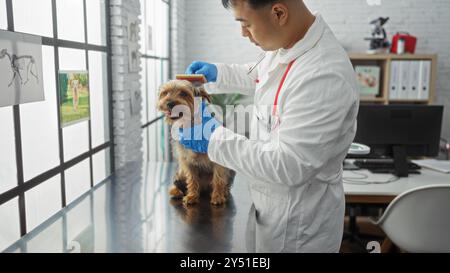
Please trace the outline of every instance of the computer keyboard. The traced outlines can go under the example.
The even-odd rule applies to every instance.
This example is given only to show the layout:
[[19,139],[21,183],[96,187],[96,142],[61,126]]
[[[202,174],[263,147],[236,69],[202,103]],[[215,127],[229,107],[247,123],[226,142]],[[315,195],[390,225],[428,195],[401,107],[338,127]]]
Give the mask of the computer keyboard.
[[[395,167],[393,162],[392,161],[380,160],[371,160],[364,159],[360,160],[355,160],[353,164],[358,167],[362,169],[367,169],[373,173],[394,173],[395,171]],[[410,162],[408,162],[408,173],[420,173],[420,171],[418,171],[422,168],[418,165],[414,163]]]

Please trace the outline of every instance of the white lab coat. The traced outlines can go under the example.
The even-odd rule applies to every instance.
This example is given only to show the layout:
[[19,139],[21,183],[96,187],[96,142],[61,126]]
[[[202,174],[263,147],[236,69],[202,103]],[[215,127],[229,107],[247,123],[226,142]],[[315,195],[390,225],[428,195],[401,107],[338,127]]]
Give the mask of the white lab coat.
[[[304,38],[295,44],[291,49],[269,52],[252,75],[259,78],[258,83],[246,74],[250,65],[235,65],[217,64],[218,70],[217,82],[204,85],[209,93],[220,93],[239,92],[254,96],[255,112],[259,117],[258,107],[265,105],[272,106],[281,79],[290,61],[297,58],[288,75],[279,96],[278,105],[280,120],[279,127],[269,132],[261,125],[254,114],[252,118],[250,139],[234,133],[227,128],[219,127],[211,136],[208,153],[211,160],[250,177],[249,186],[253,203],[247,228],[247,247],[250,252],[339,252],[343,231],[345,202],[342,180],[342,163],[353,140],[356,130],[356,120],[359,103],[359,94],[355,74],[348,56],[320,15],[316,13],[316,19]],[[267,116],[261,120],[267,120]]]

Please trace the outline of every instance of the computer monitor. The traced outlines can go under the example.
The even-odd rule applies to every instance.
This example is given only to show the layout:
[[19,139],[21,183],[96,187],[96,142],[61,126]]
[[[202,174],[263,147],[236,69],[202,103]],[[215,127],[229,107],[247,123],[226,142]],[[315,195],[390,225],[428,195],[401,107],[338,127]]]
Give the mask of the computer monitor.
[[434,157],[438,155],[440,139],[443,110],[443,106],[417,105],[366,105],[362,104],[359,109],[357,131],[354,142],[365,144],[371,148],[370,154],[364,157],[371,158],[392,157],[394,162],[394,174],[400,177],[408,176],[408,169],[407,156],[425,156]]

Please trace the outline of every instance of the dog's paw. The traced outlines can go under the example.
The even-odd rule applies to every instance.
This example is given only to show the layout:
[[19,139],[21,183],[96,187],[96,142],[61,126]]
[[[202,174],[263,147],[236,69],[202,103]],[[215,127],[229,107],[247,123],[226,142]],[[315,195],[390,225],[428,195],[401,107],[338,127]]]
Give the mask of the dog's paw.
[[172,185],[169,191],[169,195],[173,198],[181,198],[185,195],[184,194],[177,186],[173,185]]
[[211,198],[211,204],[217,206],[219,206],[225,204],[227,200],[227,196],[225,195],[213,194]]
[[183,198],[183,203],[187,205],[191,205],[197,203],[198,203],[199,199],[198,196],[194,195],[188,195]]

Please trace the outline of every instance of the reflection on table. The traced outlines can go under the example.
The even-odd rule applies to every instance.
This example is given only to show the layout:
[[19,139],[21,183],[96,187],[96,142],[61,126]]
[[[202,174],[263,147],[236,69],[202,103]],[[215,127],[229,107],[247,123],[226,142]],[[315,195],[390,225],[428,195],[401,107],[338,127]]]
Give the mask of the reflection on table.
[[5,250],[5,252],[246,252],[245,243],[245,229],[250,203],[249,193],[244,178],[237,175],[232,190],[232,197],[224,207],[214,207],[209,202],[209,196],[202,196],[198,205],[186,207],[180,201],[169,198],[168,191],[176,167],[176,163],[151,163],[144,166],[140,163],[131,163],[119,170],[111,177],[88,192]]

